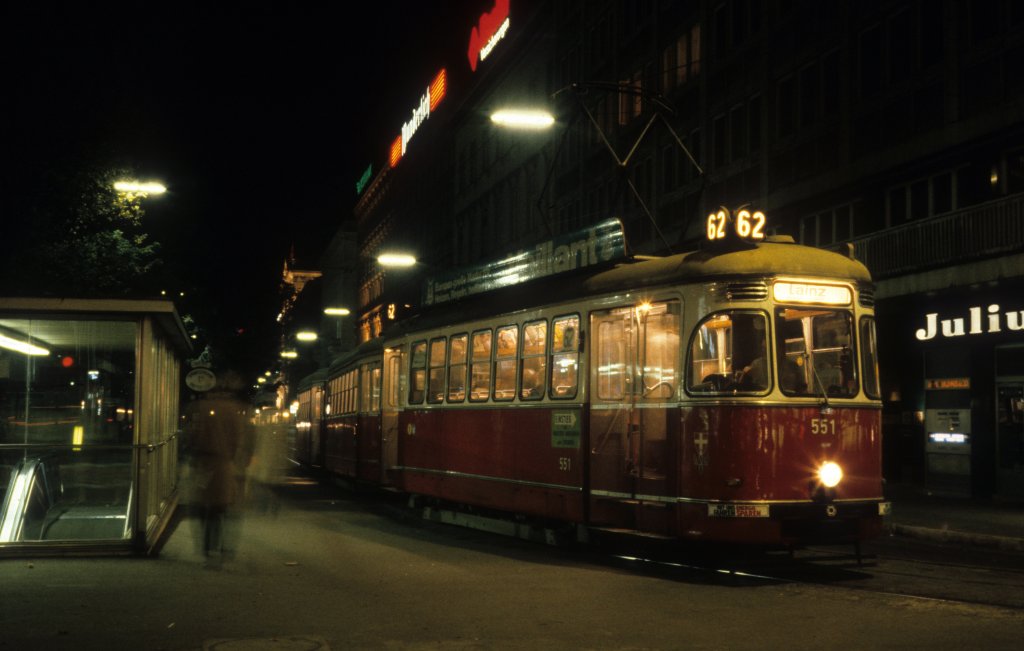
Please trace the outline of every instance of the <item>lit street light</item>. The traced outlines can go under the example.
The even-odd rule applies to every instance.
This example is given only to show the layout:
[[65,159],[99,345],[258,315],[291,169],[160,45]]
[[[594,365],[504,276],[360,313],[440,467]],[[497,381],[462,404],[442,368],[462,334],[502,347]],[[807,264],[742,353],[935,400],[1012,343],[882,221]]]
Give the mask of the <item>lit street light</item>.
[[384,267],[397,268],[402,268],[411,267],[417,264],[417,260],[414,256],[407,254],[389,253],[379,255],[377,260],[380,265]]
[[145,197],[151,195],[158,195],[163,194],[168,190],[165,186],[157,182],[118,181],[113,184],[116,191],[130,195]]
[[332,316],[347,316],[351,314],[351,312],[348,308],[340,307],[328,307],[323,310],[325,315]]
[[555,121],[554,115],[542,110],[526,110],[509,109],[497,111],[491,115],[491,119],[496,125],[504,127],[535,130],[547,129],[554,125]]

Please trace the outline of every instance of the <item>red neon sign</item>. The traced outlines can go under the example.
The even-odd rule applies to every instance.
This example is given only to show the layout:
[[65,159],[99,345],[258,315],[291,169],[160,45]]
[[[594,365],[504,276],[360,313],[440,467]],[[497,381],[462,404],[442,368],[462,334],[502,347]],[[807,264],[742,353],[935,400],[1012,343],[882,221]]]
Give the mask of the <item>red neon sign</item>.
[[494,46],[505,34],[508,28],[510,0],[495,0],[494,6],[491,11],[480,16],[477,26],[473,28],[470,37],[467,54],[471,70],[475,72],[479,61],[484,60]]
[[432,81],[421,98],[416,108],[413,109],[411,118],[403,124],[401,133],[391,144],[389,152],[389,163],[392,168],[396,167],[405,153],[409,142],[419,127],[430,115],[445,97],[447,88],[447,81],[446,70],[442,69]]

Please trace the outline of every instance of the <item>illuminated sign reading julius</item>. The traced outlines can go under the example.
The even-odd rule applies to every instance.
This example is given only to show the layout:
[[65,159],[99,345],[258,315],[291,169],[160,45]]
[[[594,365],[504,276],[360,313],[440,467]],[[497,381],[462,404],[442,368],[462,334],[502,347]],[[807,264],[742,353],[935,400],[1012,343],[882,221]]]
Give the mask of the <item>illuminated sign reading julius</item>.
[[422,123],[427,119],[440,103],[446,94],[447,82],[446,70],[442,69],[434,79],[421,97],[418,106],[413,109],[411,118],[403,124],[401,133],[392,144],[390,150],[389,161],[392,168],[396,167],[406,152],[408,144]]
[[471,31],[467,54],[471,70],[475,72],[479,62],[487,58],[495,46],[506,34],[509,28],[509,0],[496,0],[493,9],[489,12],[481,15],[477,26]]
[[925,326],[916,330],[915,337],[921,341],[928,341],[940,336],[945,338],[1003,332],[1004,324],[1007,331],[1024,331],[1024,310],[1009,310],[1002,312],[999,304],[991,304],[986,309],[987,314],[983,315],[982,307],[968,307],[968,316],[966,320],[962,317],[939,320],[939,313],[930,313],[925,315]]

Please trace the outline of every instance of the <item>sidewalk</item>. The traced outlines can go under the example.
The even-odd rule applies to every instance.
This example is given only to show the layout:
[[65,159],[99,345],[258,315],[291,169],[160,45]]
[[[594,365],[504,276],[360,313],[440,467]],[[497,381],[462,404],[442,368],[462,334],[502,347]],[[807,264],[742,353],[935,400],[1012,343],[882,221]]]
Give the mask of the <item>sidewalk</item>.
[[1024,503],[996,502],[934,495],[920,487],[903,484],[891,484],[886,487],[886,495],[892,504],[892,514],[886,518],[885,528],[894,535],[903,536],[941,543],[950,543],[1024,553]]

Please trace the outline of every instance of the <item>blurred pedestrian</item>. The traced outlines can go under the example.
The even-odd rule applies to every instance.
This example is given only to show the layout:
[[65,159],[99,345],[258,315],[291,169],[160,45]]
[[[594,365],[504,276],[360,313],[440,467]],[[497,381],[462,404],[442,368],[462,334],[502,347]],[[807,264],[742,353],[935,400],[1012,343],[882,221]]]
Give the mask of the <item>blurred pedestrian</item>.
[[202,521],[202,544],[204,555],[218,562],[232,557],[237,548],[240,524],[238,511],[244,498],[245,474],[252,452],[253,439],[248,405],[242,398],[243,381],[235,372],[219,372],[216,386],[201,397],[191,403],[187,409],[187,431],[190,449],[193,456],[194,487],[200,506]]

